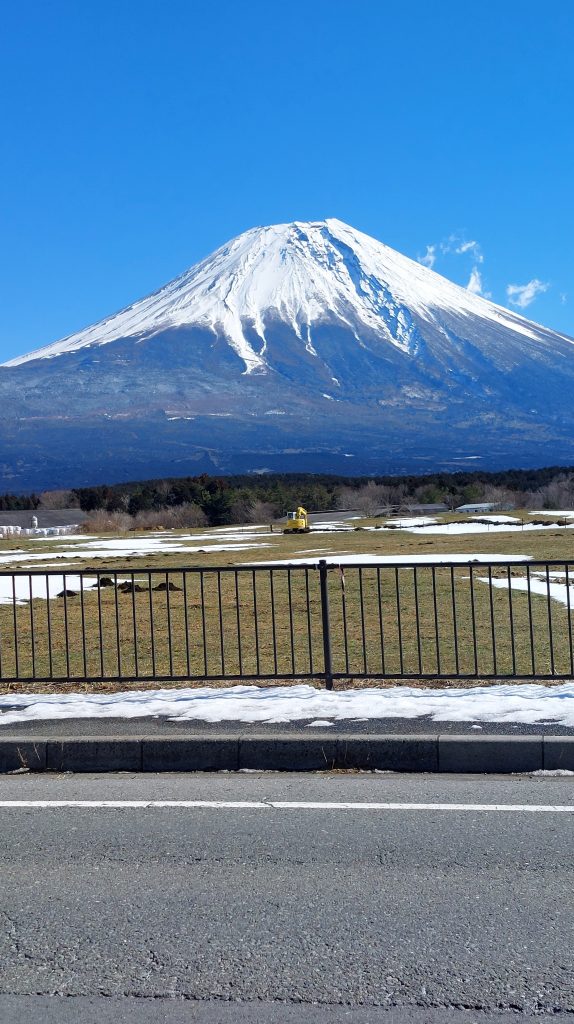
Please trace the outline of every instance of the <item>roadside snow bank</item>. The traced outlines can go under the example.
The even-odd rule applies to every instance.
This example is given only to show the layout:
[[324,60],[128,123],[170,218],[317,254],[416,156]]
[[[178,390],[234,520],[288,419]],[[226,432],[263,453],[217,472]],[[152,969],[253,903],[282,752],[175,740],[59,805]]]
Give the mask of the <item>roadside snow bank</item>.
[[[29,694],[0,696],[0,724],[71,718],[130,718],[163,716],[176,721],[198,720],[206,722],[239,721],[249,723],[285,723],[297,721],[332,721],[429,717],[433,722],[460,721],[535,724],[545,722],[574,727],[574,682],[569,682],[555,687],[531,684],[506,684],[488,687],[478,686],[468,689],[419,689],[401,686],[385,689],[378,688],[334,691],[317,690],[308,685],[259,687],[239,685],[224,689],[212,688],[140,691],[106,694]],[[7,710],[1,713],[3,703]]]

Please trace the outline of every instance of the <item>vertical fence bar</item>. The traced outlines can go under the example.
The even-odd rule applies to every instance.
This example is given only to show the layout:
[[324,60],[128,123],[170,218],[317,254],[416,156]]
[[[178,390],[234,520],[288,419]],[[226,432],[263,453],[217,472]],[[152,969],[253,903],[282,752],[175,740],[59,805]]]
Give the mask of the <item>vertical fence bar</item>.
[[98,592],[98,615],[99,637],[99,646],[100,660],[101,678],[104,678],[105,671],[104,662],[103,633],[102,622],[101,579],[100,573],[98,572],[97,582]]
[[567,563],[565,566],[565,580],[566,584],[567,606],[568,631],[569,639],[570,667],[571,674],[574,675],[574,650],[572,630],[571,600],[570,591],[569,569]]
[[398,638],[399,646],[400,675],[404,675],[404,660],[403,655],[402,630],[400,600],[399,575],[399,571],[397,567],[395,567],[395,585],[396,597],[397,619]]
[[16,677],[20,677],[19,658],[19,651],[18,630],[17,613],[16,580],[14,574],[12,574],[12,592],[13,614],[14,642],[15,666],[15,671]]
[[253,607],[254,618],[255,638],[256,666],[256,675],[260,676],[260,659],[259,636],[258,609],[257,604],[256,581],[256,573],[254,569],[252,571],[252,585]]
[[309,671],[312,676],[313,674],[313,653],[312,630],[310,602],[309,577],[309,572],[308,568],[305,568],[305,588],[306,610],[307,623],[308,641],[309,665]]
[[152,668],[152,674],[155,678],[156,672],[156,661],[155,642],[154,621],[153,598],[152,575],[151,570],[148,573],[148,599],[150,622],[150,644]]
[[63,580],[63,592],[64,612],[65,634],[66,662],[66,672],[68,679],[70,676],[70,649],[68,627],[67,589],[67,578],[65,573],[62,578]]
[[476,619],[474,584],[473,566],[471,564],[470,569],[470,587],[471,609],[472,634],[473,642],[474,670],[474,675],[478,675],[478,651],[477,642]]
[[547,598],[548,622],[550,653],[551,676],[555,674],[554,646],[553,641],[553,627],[550,590],[550,577],[549,566],[547,563],[546,568]]
[[379,628],[381,651],[381,670],[384,676],[385,672],[385,642],[383,618],[381,582],[380,568],[378,566],[377,571],[377,588],[378,606]]
[[49,586],[49,577],[46,573],[46,588],[47,594],[46,598],[47,604],[47,624],[48,646],[48,654],[50,678],[53,678],[53,666],[52,643],[51,618],[51,604]]
[[202,634],[204,669],[204,675],[208,677],[208,663],[207,640],[206,627],[205,604],[204,571],[200,569],[200,596],[201,612]]
[[168,650],[169,668],[169,675],[173,677],[173,643],[171,623],[171,581],[169,577],[169,572],[165,572],[165,579],[166,605],[167,627]]
[[490,607],[490,617],[492,642],[493,662],[493,675],[497,674],[496,636],[494,610],[492,576],[492,566],[489,564],[488,571],[489,599]]
[[326,560],[322,559],[319,562],[322,626],[322,632],[324,663],[324,676],[327,690],[332,690],[333,686],[332,656],[331,649],[330,622],[327,565]]
[[274,667],[274,673],[276,677],[278,674],[278,663],[277,644],[276,621],[275,601],[274,578],[274,570],[270,568],[269,573],[271,608],[272,632],[273,655]]
[[440,638],[439,627],[438,607],[436,581],[436,570],[434,566],[432,568],[432,590],[434,614],[435,637],[437,668],[437,674],[441,676]]
[[191,674],[191,657],[189,649],[189,612],[187,606],[187,569],[182,569],[181,576],[181,580],[183,588],[183,628],[185,631],[185,667],[188,679]]
[[528,612],[529,622],[530,648],[531,656],[532,675],[536,675],[535,660],[535,655],[534,632],[533,624],[532,603],[531,580],[530,571],[530,567],[527,563],[526,567],[527,579]]
[[458,644],[458,633],[457,614],[456,603],[455,586],[454,569],[451,565],[450,569],[451,591],[452,604],[453,626],[454,647],[455,659],[455,671],[457,676],[460,675],[459,653]]
[[236,623],[237,631],[238,653],[238,658],[239,674],[243,675],[242,647],[241,634],[240,596],[239,589],[239,575],[237,570],[234,570],[235,597],[236,609]]
[[363,572],[362,568],[359,568],[359,593],[360,607],[361,633],[363,653],[363,670],[366,676],[368,672],[367,651],[365,621],[364,596],[363,579]]
[[187,677],[191,677],[191,663],[190,654],[189,631],[188,593],[187,583],[188,571],[184,569],[182,573],[183,597],[184,615],[185,645],[186,667]]
[[514,677],[516,674],[516,657],[515,644],[514,623],[512,594],[512,580],[510,566],[508,566],[507,569],[508,594],[509,598],[509,618],[511,643],[512,665],[512,673]]
[[292,597],[292,588],[291,569],[287,569],[288,597],[289,627],[291,652],[291,661],[292,675],[296,675],[296,666],[294,636],[293,606]]
[[81,620],[82,642],[82,652],[84,676],[87,677],[88,673],[87,664],[87,652],[86,631],[85,614],[84,591],[84,575],[82,571],[80,573],[80,598]]
[[114,572],[114,594],[115,616],[116,638],[117,665],[119,678],[122,678],[121,645],[120,620],[117,572]]
[[342,621],[343,623],[344,648],[345,666],[346,675],[349,675],[350,669],[349,655],[348,636],[347,610],[346,599],[346,581],[344,568],[341,565],[339,568],[341,584]]
[[33,598],[32,575],[29,575],[28,579],[29,581],[29,602],[30,624],[31,653],[32,671],[32,679],[36,678],[35,646],[34,612],[33,605]]
[[134,674],[137,679],[139,675],[139,669],[138,648],[139,644],[138,640],[137,619],[135,588],[136,586],[134,573],[132,571],[131,576],[131,594],[132,616],[133,639],[134,645]]
[[221,580],[221,572],[217,570],[217,585],[218,607],[219,628],[220,634],[220,654],[222,675],[225,676],[225,656],[224,633],[224,625],[222,601]]
[[416,565],[413,569],[414,594],[415,600],[415,610],[416,632],[417,646],[418,660],[419,674],[423,675],[422,654],[421,644],[420,625],[419,603],[418,580],[418,571]]

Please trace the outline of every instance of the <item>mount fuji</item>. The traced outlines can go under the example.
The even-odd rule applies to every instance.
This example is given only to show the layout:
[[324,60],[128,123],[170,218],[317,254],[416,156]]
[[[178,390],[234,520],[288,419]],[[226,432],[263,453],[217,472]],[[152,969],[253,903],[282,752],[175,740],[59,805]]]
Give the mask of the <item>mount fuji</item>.
[[281,224],[247,231],[150,296],[87,329],[0,366],[0,473],[4,486],[18,490],[186,474],[285,471],[333,472],[351,475],[480,467],[490,469],[574,462],[574,340],[536,324],[461,287],[336,219],[319,222]]

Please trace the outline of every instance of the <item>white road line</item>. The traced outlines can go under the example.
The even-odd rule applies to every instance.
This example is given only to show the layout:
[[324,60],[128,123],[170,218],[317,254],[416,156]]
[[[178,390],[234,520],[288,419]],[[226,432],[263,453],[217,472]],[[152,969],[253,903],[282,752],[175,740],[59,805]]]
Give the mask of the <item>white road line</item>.
[[158,808],[185,809],[241,810],[248,809],[277,810],[420,811],[479,812],[574,813],[574,805],[496,804],[415,803],[351,802],[259,801],[218,801],[184,800],[15,800],[0,802],[0,809],[153,809]]

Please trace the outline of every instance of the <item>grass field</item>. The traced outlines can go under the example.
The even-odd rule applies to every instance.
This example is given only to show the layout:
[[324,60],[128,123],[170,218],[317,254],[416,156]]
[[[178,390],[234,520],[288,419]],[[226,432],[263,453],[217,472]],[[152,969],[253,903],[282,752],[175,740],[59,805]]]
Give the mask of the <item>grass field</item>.
[[[143,556],[85,551],[86,558],[65,557],[71,548],[86,549],[86,540],[43,543],[51,571],[74,573],[81,568],[112,576],[118,585],[81,590],[77,584],[72,595],[0,605],[0,679],[65,678],[118,679],[120,687],[135,679],[285,676],[300,677],[324,671],[319,574],[315,569],[233,570],[218,575],[209,569],[300,557],[343,554],[392,556],[513,555],[564,562],[572,556],[574,531],[558,527],[536,532],[494,530],[482,535],[432,536],[400,530],[362,529],[294,536],[246,531],[244,540],[269,544],[252,550],[210,551],[214,530],[167,536],[170,542],[205,548],[200,552],[157,551]],[[571,609],[543,593],[518,592],[508,585],[540,583],[540,577],[523,565],[493,567],[419,567],[415,568],[333,568],[328,574],[333,672],[340,675],[389,678],[424,675],[455,679],[460,675],[472,677],[556,676],[574,674]],[[5,554],[37,554],[38,542],[3,543]],[[37,569],[37,560],[21,560],[7,570]],[[203,572],[181,573],[183,566],[202,567]],[[136,549],[139,538],[129,535],[129,545]],[[365,520],[359,527],[379,525]],[[227,535],[215,534],[217,544]]]
[[[104,560],[96,550],[84,558],[65,558],[76,548],[85,549],[92,538],[56,538],[40,542],[29,538],[0,540],[0,568],[33,568],[39,563],[33,558],[15,563],[7,560],[16,555],[38,556],[44,551],[52,556],[50,568],[57,568],[60,563],[84,569],[96,565],[111,568],[115,565],[154,568],[178,568],[184,566],[215,566],[288,559],[312,550],[314,558],[322,553],[366,553],[388,555],[468,553],[521,554],[537,559],[563,560],[574,557],[574,529],[560,526],[553,527],[538,531],[505,530],[495,526],[486,534],[429,536],[423,529],[414,533],[396,529],[375,529],[382,521],[365,519],[357,522],[349,532],[315,532],[305,535],[286,536],[277,531],[270,535],[268,526],[262,526],[260,530],[235,528],[232,535],[242,535],[245,550],[209,551],[214,543],[223,544],[227,534],[213,529],[144,534],[107,535],[101,540],[125,540],[137,548],[139,539],[146,537],[191,548],[190,553],[163,551],[138,556],[106,554]],[[436,517],[438,522],[460,524],[470,521],[469,517],[446,515]],[[519,510],[511,514],[529,523],[534,518]],[[267,546],[249,549],[250,541]]]

